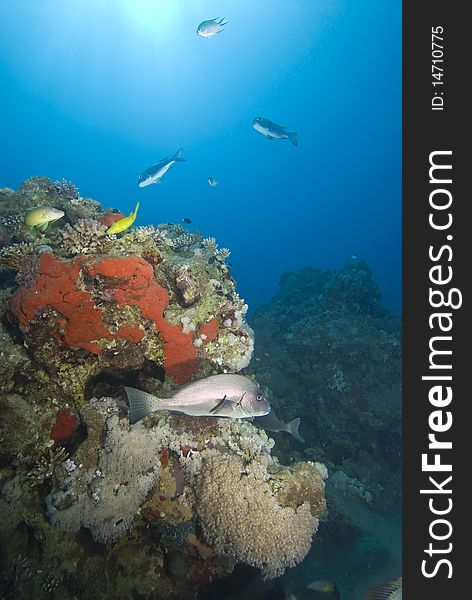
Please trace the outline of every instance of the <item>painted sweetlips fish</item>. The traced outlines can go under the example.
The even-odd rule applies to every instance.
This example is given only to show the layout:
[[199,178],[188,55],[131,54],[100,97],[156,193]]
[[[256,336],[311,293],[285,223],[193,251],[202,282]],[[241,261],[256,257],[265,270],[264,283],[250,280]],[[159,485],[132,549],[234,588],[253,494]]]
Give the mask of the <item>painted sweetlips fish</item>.
[[218,374],[182,386],[170,399],[162,399],[135,388],[125,387],[130,407],[129,421],[132,425],[152,412],[161,411],[172,411],[194,416],[210,416],[236,418],[243,418],[263,416],[268,414],[272,408],[257,384],[242,375],[234,374]]

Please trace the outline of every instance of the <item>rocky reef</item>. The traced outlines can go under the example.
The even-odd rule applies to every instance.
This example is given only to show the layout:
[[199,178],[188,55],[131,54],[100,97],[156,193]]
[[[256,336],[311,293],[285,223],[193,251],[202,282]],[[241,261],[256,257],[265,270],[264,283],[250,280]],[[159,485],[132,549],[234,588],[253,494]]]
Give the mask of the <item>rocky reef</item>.
[[[255,337],[245,318],[247,306],[238,294],[226,260],[230,252],[211,239],[176,224],[132,228],[119,236],[107,234],[108,227],[123,216],[114,209],[105,210],[96,200],[81,197],[75,185],[34,176],[16,190],[0,189],[0,296],[1,300],[0,487],[0,597],[5,598],[180,598],[197,598],[199,587],[231,573],[237,562],[257,567],[265,578],[274,578],[304,559],[325,509],[324,482],[326,470],[312,454],[287,467],[273,455],[273,440],[250,422],[157,413],[130,427],[122,387],[130,384],[160,396],[168,396],[180,384],[215,373],[238,372],[250,365]],[[42,230],[24,225],[27,210],[39,206],[59,209],[65,215]]]
[[[300,431],[307,444],[302,445],[286,435],[275,434],[277,455],[284,461],[316,458],[327,466],[330,476],[327,486],[329,514],[323,528],[326,538],[337,539],[372,533],[381,518],[399,519],[401,500],[401,318],[382,307],[378,289],[367,264],[353,257],[340,271],[310,268],[281,274],[279,292],[269,303],[255,310],[250,322],[256,333],[257,345],[251,366],[260,384],[266,387],[272,406],[283,421],[301,416]],[[385,536],[379,543],[392,548]],[[400,552],[400,542],[395,548]]]

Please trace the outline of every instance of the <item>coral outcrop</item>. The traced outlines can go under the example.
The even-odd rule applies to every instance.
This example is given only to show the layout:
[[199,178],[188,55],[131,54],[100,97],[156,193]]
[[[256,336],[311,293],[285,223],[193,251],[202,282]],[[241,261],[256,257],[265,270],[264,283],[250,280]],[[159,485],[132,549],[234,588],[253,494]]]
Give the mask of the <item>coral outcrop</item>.
[[[219,456],[213,456],[203,467],[197,491],[197,510],[205,538],[219,554],[260,568],[265,578],[280,576],[287,567],[292,567],[302,561],[310,548],[312,539],[325,508],[323,479],[315,465],[309,464],[300,465],[296,471],[291,471],[287,468],[271,473],[256,460],[246,465],[238,458]],[[292,494],[292,502],[288,501],[291,493],[280,492],[284,488],[302,485],[305,490],[298,489],[296,494]],[[309,472],[309,476],[305,475],[300,467]]]
[[387,311],[381,304],[379,291],[366,262],[353,258],[339,271],[307,268],[294,272],[286,272],[281,276],[279,293],[266,305],[256,309],[251,322],[257,337],[257,351],[251,366],[259,382],[270,389],[272,406],[284,421],[301,416],[301,432],[307,443],[305,449],[298,444],[295,451],[309,458],[323,461],[331,472],[344,471],[353,479],[361,481],[371,495],[371,508],[383,512],[397,513],[401,504],[401,360],[400,317]]
[[[103,211],[98,203],[77,196],[70,185],[55,185],[43,178],[34,178],[24,184],[18,192],[4,192],[5,205],[0,204],[9,214],[1,221],[11,243],[1,250],[0,260],[5,268],[16,272],[17,289],[6,304],[11,323],[19,328],[32,357],[49,374],[51,381],[69,401],[80,405],[87,389],[92,396],[94,382],[102,374],[121,373],[123,377],[137,376],[145,370],[154,373],[150,386],[155,388],[156,381],[169,380],[181,385],[192,377],[217,372],[237,372],[248,365],[253,351],[253,333],[244,320],[247,307],[237,294],[229,267],[225,262],[228,252],[217,248],[216,242],[209,244],[197,233],[188,234],[183,226],[168,224],[134,229],[119,238],[108,235],[101,221],[116,213]],[[57,223],[49,227],[43,236],[32,241],[31,232],[21,222],[22,215],[34,204],[47,204],[65,211],[62,227]],[[10,228],[9,221],[21,224]]]
[[[24,599],[33,597],[117,599],[196,599],[199,587],[231,573],[238,562],[258,567],[268,579],[303,560],[325,509],[324,483],[325,469],[316,462],[305,461],[285,466],[272,454],[274,441],[248,421],[155,413],[133,427],[129,424],[123,386],[132,385],[164,397],[184,382],[216,373],[237,372],[250,364],[255,336],[246,321],[247,306],[239,296],[226,259],[230,250],[218,248],[217,241],[175,224],[133,228],[118,237],[105,231],[121,215],[116,209],[103,209],[95,200],[83,198],[73,184],[34,177],[15,190],[0,189],[0,256],[2,361],[0,365],[0,558],[5,566],[0,575],[0,596]],[[23,222],[26,211],[35,206],[50,206],[63,211],[65,216],[42,231],[31,231]],[[251,541],[256,530],[260,541]]]

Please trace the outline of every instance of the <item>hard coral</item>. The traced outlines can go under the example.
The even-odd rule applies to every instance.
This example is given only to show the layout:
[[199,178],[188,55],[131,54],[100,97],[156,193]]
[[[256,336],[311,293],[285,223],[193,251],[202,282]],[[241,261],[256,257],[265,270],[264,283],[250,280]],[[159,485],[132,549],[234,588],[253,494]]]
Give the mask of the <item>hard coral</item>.
[[8,269],[17,271],[21,270],[26,258],[28,258],[33,252],[37,244],[21,242],[22,243],[17,243],[6,246],[0,250],[0,265]]
[[[296,508],[282,505],[272,493],[268,480],[269,476],[266,469],[255,461],[246,466],[242,461],[234,457],[215,456],[209,459],[203,467],[197,494],[198,514],[205,538],[214,548],[218,554],[261,568],[264,578],[273,578],[282,574],[287,567],[294,566],[303,560],[310,548],[312,537],[317,530],[320,513],[316,511],[317,507],[312,508],[303,493],[299,494]],[[318,487],[318,493],[323,499],[323,487]]]
[[120,423],[116,414],[106,420],[104,446],[99,452],[98,465],[87,468],[72,461],[64,467],[67,472],[61,481],[61,489],[55,489],[46,500],[48,514],[53,524],[66,531],[77,531],[82,527],[90,528],[93,538],[98,542],[109,543],[118,539],[130,528],[140,505],[157,481],[159,473],[158,454],[159,447],[151,437],[143,435],[142,425],[128,430],[125,423]]
[[67,223],[59,234],[62,241],[62,246],[68,254],[74,255],[79,254],[94,254],[106,251],[111,245],[112,240],[106,233],[108,227],[99,221],[91,218],[84,218],[77,221],[73,227]]

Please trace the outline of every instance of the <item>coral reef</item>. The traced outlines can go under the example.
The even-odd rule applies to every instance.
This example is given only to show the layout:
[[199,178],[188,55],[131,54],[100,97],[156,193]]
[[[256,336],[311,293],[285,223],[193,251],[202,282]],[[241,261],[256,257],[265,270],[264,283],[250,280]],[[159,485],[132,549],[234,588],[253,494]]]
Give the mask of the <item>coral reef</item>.
[[[81,197],[73,183],[34,176],[17,190],[0,189],[0,292],[2,360],[0,364],[0,557],[4,566],[0,580],[0,597],[106,598],[196,599],[199,587],[230,574],[239,561],[260,568],[268,579],[303,560],[325,509],[323,466],[307,460],[284,467],[273,453],[274,441],[250,422],[157,413],[130,427],[122,386],[133,385],[157,395],[170,396],[177,385],[215,373],[237,372],[248,366],[254,350],[254,333],[246,321],[247,306],[238,294],[226,260],[230,250],[218,247],[217,242],[176,224],[137,227],[117,236],[105,233],[109,225],[123,216],[113,208],[105,209],[95,200]],[[24,223],[24,214],[34,206],[49,206],[63,211],[65,216],[42,232],[30,230]],[[245,545],[255,528],[263,533],[260,543]]]
[[59,232],[62,246],[68,254],[72,255],[81,254],[96,254],[100,252],[104,253],[111,247],[113,239],[106,234],[107,226],[96,219],[88,218],[79,219],[73,226],[67,223],[63,229]]
[[[276,472],[271,474],[257,460],[245,465],[240,459],[214,456],[205,463],[198,487],[198,514],[206,540],[222,555],[261,568],[264,577],[270,578],[282,575],[286,568],[301,562],[308,552],[312,538],[318,526],[318,518],[324,511],[324,484],[321,476],[314,466],[307,464],[298,466],[311,471],[311,477],[304,480],[301,468],[293,472],[288,469],[283,469],[283,476]],[[286,488],[296,486],[295,479],[301,479],[306,493],[299,489],[296,494],[287,492]],[[287,486],[286,478],[291,482]]]
[[286,272],[281,276],[279,293],[266,305],[255,310],[251,323],[257,338],[257,351],[251,366],[260,384],[270,387],[270,399],[279,417],[285,421],[301,416],[301,432],[307,443],[304,449],[298,445],[291,451],[286,437],[278,446],[286,445],[285,453],[304,453],[305,458],[324,461],[331,473],[343,471],[353,478],[362,482],[372,495],[372,508],[381,512],[397,513],[400,505],[401,443],[401,366],[400,317],[382,308],[379,292],[368,265],[359,259],[351,259],[341,271],[319,270],[310,267],[294,272]]
[[[82,526],[89,529],[95,541],[103,543],[114,542],[128,531],[139,508],[158,479],[159,469],[156,463],[160,447],[152,439],[142,434],[142,425],[131,429],[118,421],[118,417],[114,414],[106,419],[103,447],[99,450],[96,463],[89,465],[69,459],[62,463],[62,473],[56,476],[59,483],[46,499],[47,513],[51,522],[64,530],[77,532]],[[112,403],[107,403],[102,401],[97,409],[99,412],[112,413],[116,411]]]
[[162,380],[171,377],[177,385],[210,372],[235,372],[247,366],[253,353],[253,332],[243,320],[247,307],[239,297],[225,261],[228,250],[218,250],[216,241],[207,248],[198,232],[189,234],[183,226],[170,224],[137,228],[120,237],[107,234],[102,219],[110,216],[95,201],[85,200],[68,191],[70,186],[60,188],[44,178],[33,178],[21,186],[18,192],[4,192],[9,219],[22,214],[32,205],[49,203],[67,214],[61,228],[56,223],[39,238],[31,242],[31,233],[23,228],[10,235],[11,244],[4,247],[0,259],[5,268],[17,271],[18,288],[7,303],[9,319],[21,332],[32,358],[48,373],[50,380],[69,401],[78,405],[85,399],[84,392],[89,390],[88,397],[93,394],[93,384],[103,373],[121,372],[124,377],[137,377],[144,369],[155,374],[147,383],[153,390]]

